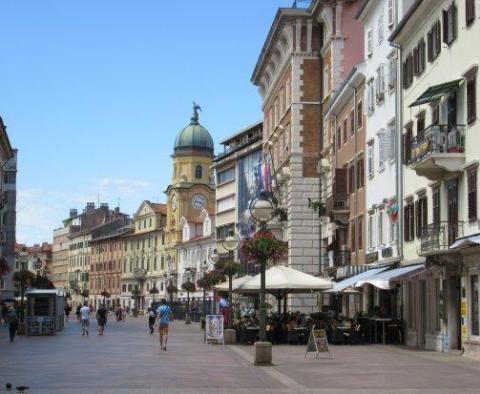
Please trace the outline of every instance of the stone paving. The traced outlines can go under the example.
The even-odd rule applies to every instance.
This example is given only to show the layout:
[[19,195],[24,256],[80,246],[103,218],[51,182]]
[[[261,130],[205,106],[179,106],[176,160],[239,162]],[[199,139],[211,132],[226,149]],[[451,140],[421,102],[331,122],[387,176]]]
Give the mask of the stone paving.
[[5,327],[0,328],[0,392],[4,392],[5,383],[31,386],[29,393],[135,393],[139,394],[156,393],[387,393],[478,393],[480,384],[480,362],[457,356],[408,350],[404,348],[385,346],[338,346],[332,348],[334,359],[324,357],[314,360],[312,355],[304,359],[304,346],[274,346],[274,367],[254,367],[251,363],[253,348],[245,346],[208,346],[203,344],[203,336],[197,324],[187,325],[180,321],[172,323],[168,352],[160,350],[157,335],[148,335],[145,319],[139,318],[122,323],[110,322],[103,337],[96,336],[96,326],[92,319],[90,336],[82,337],[76,322],[70,321],[66,330],[53,337],[19,337],[15,343],[9,344]]

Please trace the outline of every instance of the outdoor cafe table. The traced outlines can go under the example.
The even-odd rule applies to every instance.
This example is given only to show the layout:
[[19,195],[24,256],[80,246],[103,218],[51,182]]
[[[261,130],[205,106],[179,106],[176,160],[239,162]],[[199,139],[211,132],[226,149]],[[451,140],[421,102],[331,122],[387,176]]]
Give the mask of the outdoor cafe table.
[[392,322],[392,318],[384,318],[372,316],[368,317],[367,315],[366,319],[370,321],[373,321],[375,326],[374,330],[375,334],[375,343],[377,343],[377,323],[382,323],[382,344],[386,344],[385,330],[385,326],[387,322]]

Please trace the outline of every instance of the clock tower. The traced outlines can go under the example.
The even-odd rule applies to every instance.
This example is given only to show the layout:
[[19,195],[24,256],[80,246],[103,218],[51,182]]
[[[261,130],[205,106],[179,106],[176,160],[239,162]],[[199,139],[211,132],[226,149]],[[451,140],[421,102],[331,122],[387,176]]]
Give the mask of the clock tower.
[[209,212],[215,212],[215,185],[210,170],[214,153],[214,144],[210,133],[199,122],[198,105],[194,104],[192,117],[189,125],[179,132],[175,140],[173,157],[173,171],[171,183],[165,192],[167,196],[167,220],[166,227],[168,243],[171,257],[176,259],[175,247],[182,241],[182,233],[180,223],[182,216],[191,221],[196,221],[204,208]]

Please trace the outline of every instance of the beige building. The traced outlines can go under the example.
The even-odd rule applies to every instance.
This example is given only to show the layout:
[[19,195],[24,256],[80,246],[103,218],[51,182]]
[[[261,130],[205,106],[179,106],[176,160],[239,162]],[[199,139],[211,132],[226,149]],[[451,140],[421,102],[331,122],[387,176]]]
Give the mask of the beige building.
[[53,236],[52,259],[51,273],[50,277],[56,288],[67,289],[69,280],[68,276],[69,270],[69,227],[63,227],[58,229],[54,230]]
[[[166,235],[165,230],[167,209],[165,204],[154,203],[144,200],[133,217],[133,230],[123,236],[121,276],[120,302],[123,307],[133,307],[136,300],[140,309],[149,307],[154,296],[150,291],[153,287],[160,291],[155,297],[165,296],[166,265],[165,258]],[[140,290],[140,295],[135,295],[134,289]]]

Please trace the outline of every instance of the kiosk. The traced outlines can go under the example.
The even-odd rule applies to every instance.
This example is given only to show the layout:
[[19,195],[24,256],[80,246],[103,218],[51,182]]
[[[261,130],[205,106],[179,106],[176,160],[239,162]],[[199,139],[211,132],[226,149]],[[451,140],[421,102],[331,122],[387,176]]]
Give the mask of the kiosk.
[[56,331],[62,330],[64,326],[64,317],[65,295],[63,291],[59,289],[51,289],[45,290],[31,289],[26,291],[26,331],[27,335],[56,335]]

